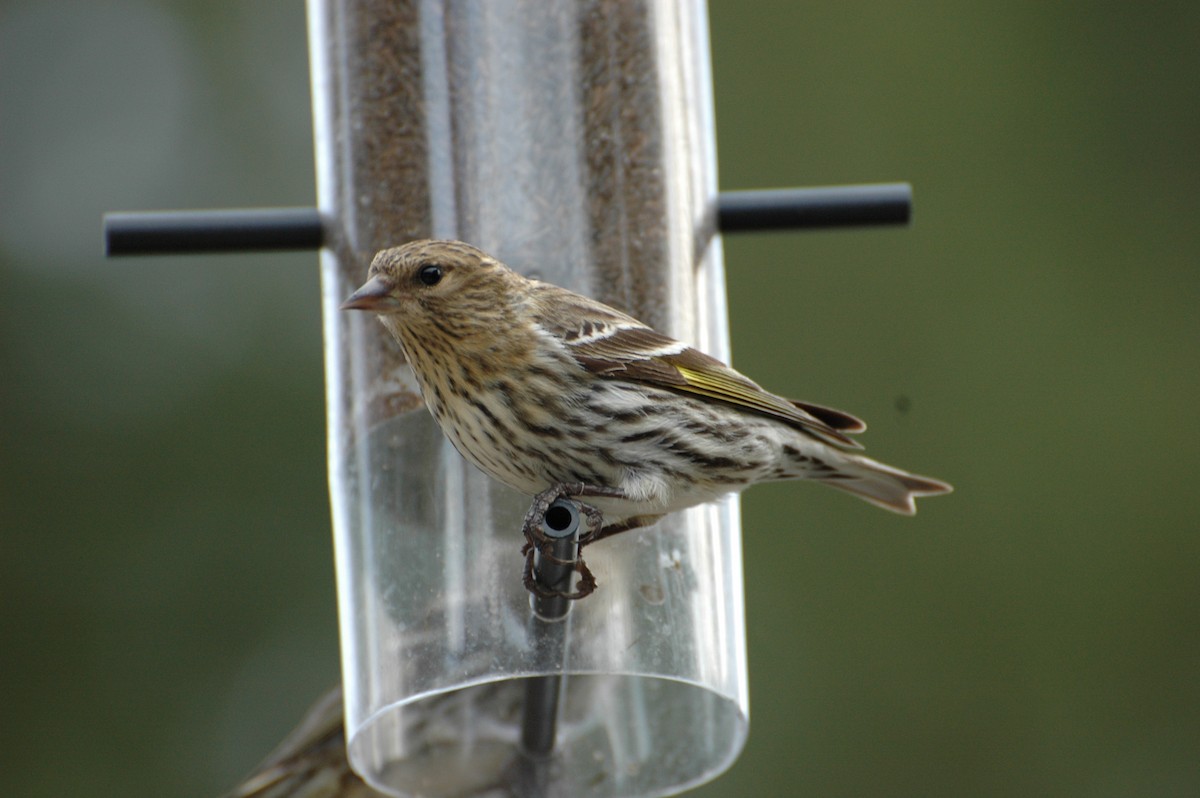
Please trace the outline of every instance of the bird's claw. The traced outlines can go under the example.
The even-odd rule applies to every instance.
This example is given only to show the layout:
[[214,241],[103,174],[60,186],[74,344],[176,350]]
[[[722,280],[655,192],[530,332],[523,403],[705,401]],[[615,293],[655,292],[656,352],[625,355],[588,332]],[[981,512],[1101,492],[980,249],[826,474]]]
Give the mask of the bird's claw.
[[[586,529],[578,538],[578,550],[600,537],[603,529],[603,513],[597,508],[578,499],[587,496],[623,497],[623,493],[616,489],[602,488],[579,483],[561,483],[553,486],[535,496],[524,519],[523,531],[526,541],[520,550],[526,561],[523,572],[523,584],[528,591],[543,597],[560,597],[576,601],[593,593],[598,583],[580,555],[572,560],[565,560],[552,554],[553,539],[546,534],[543,526],[546,513],[554,502],[562,498],[569,498],[577,504],[584,518]],[[579,576],[575,591],[564,591],[548,588],[538,582],[534,573],[535,553],[546,561],[559,565],[570,565]]]
[[591,594],[596,589],[597,583],[593,574],[582,559],[577,559],[569,562],[579,577],[574,591],[559,590],[546,587],[538,581],[534,575],[533,561],[534,559],[532,549],[527,555],[523,575],[523,583],[526,590],[535,595],[544,598],[556,598],[560,597],[569,600],[579,600]]

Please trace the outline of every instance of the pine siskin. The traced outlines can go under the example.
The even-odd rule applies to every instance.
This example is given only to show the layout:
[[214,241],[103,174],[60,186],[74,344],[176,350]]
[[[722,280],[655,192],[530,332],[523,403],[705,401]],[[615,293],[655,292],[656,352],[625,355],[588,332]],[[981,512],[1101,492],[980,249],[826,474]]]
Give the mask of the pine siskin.
[[383,798],[381,794],[368,787],[351,769],[348,763],[344,732],[342,691],[340,685],[320,699],[309,711],[301,723],[253,773],[223,798]]
[[[464,722],[488,720],[509,726],[520,719],[526,684],[520,680],[502,680],[433,696],[406,707],[397,736],[407,741],[419,741],[421,746],[407,751],[409,760],[424,763],[423,778],[431,794],[471,795],[480,797],[512,795],[499,784],[482,783],[480,773],[492,773],[488,768],[446,767],[448,752],[458,752]],[[245,780],[222,798],[384,798],[384,794],[373,789],[349,766],[343,721],[343,698],[340,684],[315,703],[295,730]]]
[[456,241],[422,240],[378,252],[370,267],[368,281],[342,304],[343,309],[373,310],[404,349],[431,413],[461,454],[491,477],[527,495],[584,497],[603,514],[604,527],[581,543],[652,523],[664,514],[703,503],[762,481],[806,478],[848,492],[887,510],[912,515],[915,497],[948,493],[950,484],[905,472],[854,453],[863,447],[847,435],[865,430],[864,422],[839,410],[776,396],[720,362],[604,304],[556,286],[523,277],[475,247]]

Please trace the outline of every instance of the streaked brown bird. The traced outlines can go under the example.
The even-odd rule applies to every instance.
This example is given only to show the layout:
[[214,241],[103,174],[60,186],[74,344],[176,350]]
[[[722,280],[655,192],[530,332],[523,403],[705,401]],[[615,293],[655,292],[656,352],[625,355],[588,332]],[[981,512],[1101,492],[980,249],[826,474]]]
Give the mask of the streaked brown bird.
[[[951,485],[886,466],[856,453],[862,447],[847,435],[863,431],[866,424],[848,413],[771,394],[740,373],[606,305],[558,287],[522,277],[482,251],[462,242],[425,240],[382,251],[373,259],[368,280],[341,307],[374,311],[404,349],[435,419],[459,451],[485,473],[520,492],[543,497],[579,493],[603,512],[605,524],[590,540],[649,524],[666,513],[698,504],[765,480],[810,479],[843,490],[894,512],[914,514],[914,498],[950,492]],[[229,798],[308,796],[312,798],[374,798],[379,795],[348,768],[343,734],[341,692],[335,689],[315,706],[302,724]],[[433,724],[439,713],[454,711],[453,699],[433,703],[415,722]],[[484,695],[514,714],[523,693]]]
[[321,698],[310,710],[300,724],[254,772],[224,798],[383,798],[382,794],[370,788],[349,767],[344,734],[342,690],[339,686]]
[[652,523],[662,516],[765,481],[805,478],[836,488],[897,513],[914,514],[915,498],[950,492],[948,483],[898,470],[857,453],[863,447],[849,436],[865,429],[863,421],[843,411],[774,395],[727,365],[606,305],[559,287],[521,276],[477,248],[458,241],[420,240],[378,252],[370,266],[368,280],[340,307],[375,312],[402,347],[413,368],[426,403],[440,427],[463,456],[493,478],[523,493],[540,497],[568,495],[584,499],[603,513],[604,526],[583,543]]
[[[343,698],[340,685],[329,692],[310,708],[298,727],[237,787],[222,798],[384,798],[384,794],[375,790],[351,769],[348,759],[343,721]],[[408,753],[416,758],[426,755],[428,766],[424,773],[431,794],[493,796],[510,795],[502,786],[479,783],[480,773],[487,769],[446,768],[439,752],[456,748],[464,717],[485,716],[504,724],[514,724],[520,719],[526,687],[522,680],[500,680],[467,690],[453,691],[431,697],[407,707],[402,717],[403,728],[398,734],[405,740],[419,739],[427,749]]]

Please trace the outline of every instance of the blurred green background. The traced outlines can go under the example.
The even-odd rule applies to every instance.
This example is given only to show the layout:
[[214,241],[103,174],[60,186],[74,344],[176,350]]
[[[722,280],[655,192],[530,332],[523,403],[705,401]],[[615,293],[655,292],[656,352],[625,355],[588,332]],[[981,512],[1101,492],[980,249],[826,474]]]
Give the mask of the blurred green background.
[[[695,795],[1102,796],[1200,794],[1200,540],[1196,497],[1200,371],[1200,3],[813,3],[712,1],[711,19],[722,188],[910,180],[917,190],[911,230],[738,236],[725,239],[736,365],[776,390],[853,410],[869,420],[872,454],[954,482],[958,491],[905,520],[807,485],[756,487],[743,501],[753,720],[749,746],[731,773]],[[312,204],[314,198],[305,23],[300,2],[5,0],[0,18],[0,795],[209,798],[229,787],[285,733],[310,701],[337,678],[316,258],[314,254],[102,260],[99,217],[104,210]]]

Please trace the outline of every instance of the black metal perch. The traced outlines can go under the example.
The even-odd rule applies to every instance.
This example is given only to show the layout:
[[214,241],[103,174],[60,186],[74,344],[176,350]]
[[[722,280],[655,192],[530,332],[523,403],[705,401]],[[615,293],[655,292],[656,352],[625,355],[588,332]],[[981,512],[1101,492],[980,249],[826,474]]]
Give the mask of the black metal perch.
[[[141,212],[110,212],[104,216],[105,255],[115,256],[299,250],[319,249],[325,241],[320,213],[315,207]],[[912,190],[908,183],[882,184],[721,192],[718,197],[718,228],[724,233],[908,224],[911,218]]]
[[[544,518],[543,530],[545,535],[553,540],[551,557],[542,557],[538,551],[534,553],[533,576],[536,582],[547,591],[547,595],[532,594],[533,616],[530,620],[531,636],[538,641],[538,650],[553,650],[563,666],[567,647],[565,620],[571,603],[563,594],[569,591],[578,552],[577,542],[581,513],[577,502],[559,498],[548,509]],[[529,678],[527,683],[522,728],[522,750],[531,757],[538,758],[546,756],[553,750],[556,732],[559,699],[563,678],[561,674]]]

